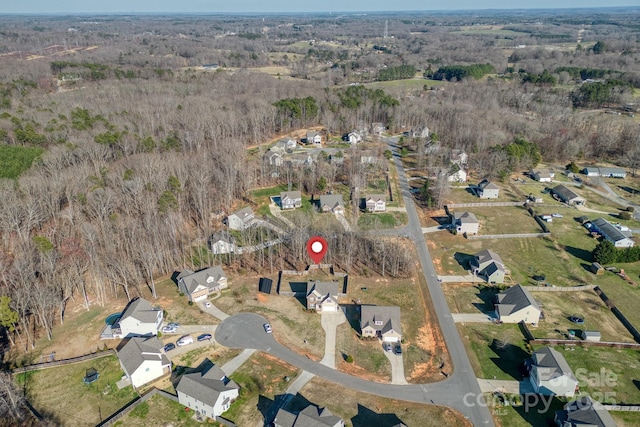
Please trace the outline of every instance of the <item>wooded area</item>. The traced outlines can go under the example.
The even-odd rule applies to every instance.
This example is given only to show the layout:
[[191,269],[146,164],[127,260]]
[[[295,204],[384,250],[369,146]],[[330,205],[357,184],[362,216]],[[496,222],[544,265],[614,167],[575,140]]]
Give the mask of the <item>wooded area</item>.
[[[292,131],[320,126],[331,141],[339,144],[341,135],[380,122],[390,134],[427,127],[436,138],[411,138],[423,166],[448,167],[450,148],[471,152],[469,167],[479,176],[495,177],[545,161],[608,160],[635,169],[640,165],[640,125],[630,112],[638,103],[640,44],[637,12],[612,10],[595,13],[587,10],[544,15],[499,13],[495,14],[324,16],[212,17],[196,16],[162,17],[157,16],[58,18],[0,17],[0,151],[3,179],[0,183],[0,293],[11,301],[0,313],[0,325],[8,329],[8,337],[23,348],[33,348],[37,333],[51,336],[54,323],[63,322],[68,300],[101,303],[117,295],[136,296],[144,286],[153,287],[153,278],[187,266],[200,267],[195,260],[222,217],[241,205],[251,204],[251,189],[291,182],[311,195],[326,183],[357,187],[367,172],[355,161],[336,166],[326,161],[275,176],[261,159],[266,149],[262,144]],[[336,237],[328,261],[347,271],[379,271],[376,266],[387,264],[386,275],[409,275],[413,264],[400,243],[319,226],[312,214],[296,216],[297,229],[289,231],[288,244],[244,255],[216,259],[246,270],[302,266],[305,240],[314,233]],[[437,143],[448,149],[427,156],[425,147]],[[626,114],[603,114],[602,107]],[[419,76],[424,75],[446,81],[438,83]],[[390,37],[382,38],[386,20]]]

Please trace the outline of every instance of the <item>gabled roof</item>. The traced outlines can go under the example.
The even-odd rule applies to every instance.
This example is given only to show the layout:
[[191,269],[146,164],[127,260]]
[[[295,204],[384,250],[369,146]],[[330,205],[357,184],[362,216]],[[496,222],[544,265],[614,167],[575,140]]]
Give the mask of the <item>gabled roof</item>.
[[496,253],[489,249],[486,249],[476,253],[475,257],[479,265],[489,261],[493,261],[498,263],[502,265],[504,265],[503,261],[502,261],[500,256]]
[[605,236],[607,238],[615,242],[626,239],[630,237],[607,221],[602,218],[598,218],[590,222],[599,229]]
[[187,274],[178,276],[178,280],[183,280],[187,289],[190,293],[196,290],[200,286],[211,287],[212,283],[214,285],[222,278],[227,277],[220,265],[201,270],[195,273],[189,270],[186,271]]
[[471,212],[465,212],[461,213],[455,213],[454,216],[457,221],[461,224],[474,224],[479,223],[479,222],[476,216]]
[[533,366],[537,368],[538,376],[540,380],[545,381],[564,376],[575,379],[575,377],[565,358],[557,351],[550,347],[544,347],[532,353],[532,360]]
[[338,296],[339,290],[339,282],[322,282],[318,280],[307,282],[307,291],[306,295],[309,296],[313,292],[323,296],[328,295],[335,298]]
[[129,339],[126,343],[117,353],[118,357],[127,373],[129,375],[133,374],[146,360],[157,361],[163,365],[170,365],[170,362],[162,350],[163,346],[162,342],[156,337],[147,338],[141,337],[134,337]]
[[282,200],[286,198],[293,199],[301,199],[301,192],[299,191],[284,191],[286,192],[281,192],[280,196]]
[[497,294],[497,310],[499,315],[509,315],[530,306],[540,310],[539,305],[531,295],[528,290],[523,287],[519,284],[513,286],[505,291]]
[[558,411],[557,416],[561,422],[568,422],[573,426],[613,427],[617,425],[613,418],[600,402],[594,401],[588,396],[583,396],[576,400],[565,404],[565,411]]
[[162,310],[153,308],[149,302],[142,298],[136,298],[129,303],[120,317],[119,322],[127,318],[132,318],[137,320],[143,323],[155,323],[157,320],[158,312]]
[[342,194],[328,194],[320,196],[320,206],[326,206],[330,209],[333,209],[338,206],[344,207],[344,204]]
[[372,201],[373,202],[377,202],[381,201],[386,203],[386,195],[384,194],[373,194],[368,196],[367,195],[366,202]]
[[491,182],[486,179],[485,179],[478,184],[478,185],[482,190],[491,189],[499,189],[499,187],[495,184]]
[[182,376],[175,390],[188,396],[213,407],[218,400],[222,392],[230,390],[238,389],[239,387],[235,382],[227,378],[223,371],[215,365],[209,363],[207,368],[203,371],[186,374]]
[[[221,241],[231,244],[235,243],[235,238],[229,233],[226,231],[222,230],[216,232],[210,236],[209,240],[210,244],[212,244]],[[189,273],[193,275],[193,272]],[[179,280],[180,276],[178,276]]]
[[250,207],[246,207],[244,208],[239,210],[231,214],[230,216],[235,216],[239,218],[243,221],[244,221],[248,218],[254,215],[253,211]]
[[400,307],[394,306],[361,305],[361,330],[368,326],[383,333],[393,330],[402,335],[402,328],[400,320]]
[[333,427],[337,425],[341,425],[342,419],[334,415],[326,408],[322,409],[313,405],[309,405],[297,414],[292,413],[284,409],[279,410],[276,417],[278,426],[287,427]]
[[576,193],[570,189],[563,185],[558,185],[552,189],[552,191],[565,201],[569,201],[576,198],[580,198],[580,196]]

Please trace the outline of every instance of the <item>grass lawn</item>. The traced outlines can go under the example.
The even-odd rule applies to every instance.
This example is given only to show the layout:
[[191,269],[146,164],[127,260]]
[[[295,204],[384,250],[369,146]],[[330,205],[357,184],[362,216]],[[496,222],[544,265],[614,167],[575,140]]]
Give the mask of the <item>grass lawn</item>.
[[[555,426],[553,420],[556,411],[561,410],[567,402],[563,399],[554,398],[545,401],[537,400],[536,402],[535,397],[531,396],[528,403],[523,401],[521,406],[500,406],[489,408],[498,427],[518,427],[541,426]],[[488,395],[487,400],[492,401],[492,396]],[[511,402],[512,396],[507,396]]]
[[170,425],[176,427],[195,427],[203,425],[191,418],[194,411],[186,411],[184,406],[178,403],[159,395],[155,395],[145,402],[139,405],[123,418],[114,424],[114,426],[126,426],[137,427]]
[[[189,305],[186,296],[181,297],[177,286],[170,277],[165,277],[156,281],[156,286],[157,300],[153,300],[149,296],[145,296],[152,304],[162,307],[165,311],[164,322],[177,322],[184,325],[208,325],[220,323],[217,319],[201,311],[198,307]],[[232,279],[228,279],[230,284],[234,283]]]
[[442,286],[449,308],[452,313],[475,313],[479,312],[488,313],[494,310],[493,299],[499,291],[498,287],[489,286],[485,286],[481,284],[453,284],[445,283]]
[[283,394],[290,384],[284,377],[288,377],[292,381],[297,375],[297,369],[264,353],[257,353],[229,377],[240,385],[240,396],[222,416],[233,421],[240,426],[254,426],[263,421],[261,410],[265,410],[277,395]]
[[504,324],[500,325],[490,324],[478,324],[469,323],[465,324],[458,324],[458,329],[464,343],[476,376],[480,378],[506,380],[522,380],[524,371],[523,361],[530,356],[525,346],[523,336],[517,324]]
[[365,213],[360,215],[358,219],[358,227],[362,230],[367,230],[388,229],[403,225],[407,223],[407,216],[405,212],[394,212],[378,213]]
[[640,361],[637,350],[627,349],[616,349],[601,347],[579,347],[567,348],[556,345],[555,349],[562,353],[578,379],[581,391],[590,395],[598,401],[622,404],[638,404],[640,400],[640,390],[638,386],[640,382]]
[[[447,197],[446,198],[446,203],[478,203],[489,202],[487,203],[496,202],[513,202],[520,201],[524,202],[523,198],[515,192],[507,185],[497,181],[493,182],[500,187],[500,190],[498,199],[487,200],[481,199],[471,190],[466,186],[460,186],[451,188]],[[460,210],[465,208],[456,208]],[[473,185],[476,183],[471,183],[469,184]]]
[[611,415],[616,422],[618,427],[632,427],[640,425],[640,412],[616,412],[610,411]]
[[472,426],[462,415],[448,408],[394,400],[352,390],[316,377],[303,387],[298,397],[303,399],[307,399],[318,406],[328,408],[333,414],[343,418],[346,426],[391,426],[401,422],[408,426],[435,427],[439,426],[462,427]]
[[366,87],[372,89],[379,89],[388,90],[392,89],[413,91],[422,90],[425,86],[429,87],[433,86],[438,87],[445,85],[447,82],[442,81],[420,78],[414,78],[410,79],[407,79],[388,81],[369,83],[365,84]]
[[[25,388],[28,400],[39,412],[52,415],[57,425],[78,426],[95,425],[137,396],[130,385],[119,391],[115,383],[120,380],[123,372],[116,356],[106,357],[74,364],[25,373],[16,375],[16,382]],[[99,380],[89,385],[82,383],[87,370],[94,367],[100,374]]]

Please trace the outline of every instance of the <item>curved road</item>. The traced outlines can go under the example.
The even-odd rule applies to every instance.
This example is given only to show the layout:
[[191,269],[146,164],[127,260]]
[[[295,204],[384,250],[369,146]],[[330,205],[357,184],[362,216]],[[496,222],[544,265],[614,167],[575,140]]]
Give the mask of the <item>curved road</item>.
[[407,211],[409,223],[402,231],[416,246],[421,265],[446,344],[455,368],[454,372],[446,380],[435,383],[417,385],[396,385],[368,381],[342,373],[313,361],[279,344],[271,334],[266,334],[262,325],[268,321],[257,314],[243,313],[229,317],[218,326],[215,333],[215,340],[226,347],[237,348],[249,348],[264,351],[292,365],[326,379],[360,391],[396,399],[421,403],[430,403],[451,407],[459,411],[476,426],[496,426],[488,408],[484,403],[481,391],[438,280],[432,260],[429,254],[418,215],[398,152],[396,144],[397,138],[388,138],[387,142],[394,154],[394,161],[397,168],[399,182]]

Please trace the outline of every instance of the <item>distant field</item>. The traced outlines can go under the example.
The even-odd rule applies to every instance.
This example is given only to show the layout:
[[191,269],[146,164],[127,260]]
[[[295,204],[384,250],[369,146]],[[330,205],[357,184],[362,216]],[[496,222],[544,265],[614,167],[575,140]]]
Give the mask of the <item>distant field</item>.
[[373,89],[395,89],[418,90],[422,90],[426,84],[427,87],[435,86],[438,87],[443,86],[446,82],[435,80],[419,78],[415,78],[411,79],[408,79],[368,83],[364,85],[367,87]]
[[520,36],[527,35],[527,33],[517,31],[509,30],[505,30],[498,26],[489,26],[485,27],[481,26],[473,26],[471,27],[463,27],[457,31],[450,31],[454,34],[475,35],[505,36]]

